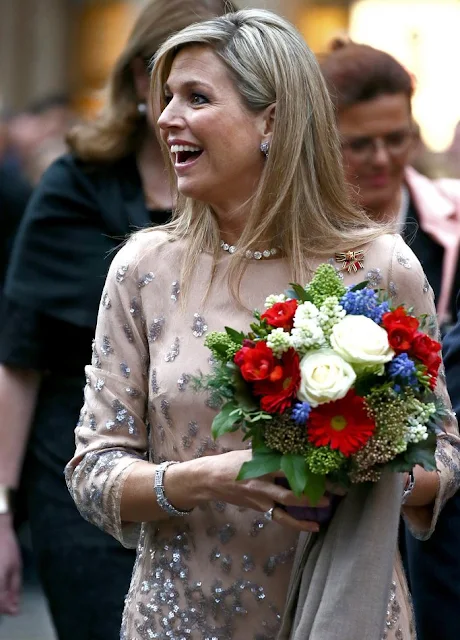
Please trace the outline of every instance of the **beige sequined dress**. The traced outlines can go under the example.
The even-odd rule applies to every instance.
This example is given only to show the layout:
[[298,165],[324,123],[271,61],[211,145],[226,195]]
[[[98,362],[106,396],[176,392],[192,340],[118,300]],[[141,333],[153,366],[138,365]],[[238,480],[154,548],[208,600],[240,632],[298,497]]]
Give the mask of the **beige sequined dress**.
[[[68,485],[83,516],[138,552],[124,614],[121,636],[122,640],[267,640],[276,638],[281,613],[283,609],[297,535],[263,519],[263,514],[216,501],[194,511],[187,517],[136,525],[120,522],[119,506],[124,482],[133,463],[144,457],[155,463],[166,460],[187,460],[243,447],[238,434],[231,434],[214,443],[209,430],[216,411],[212,400],[191,390],[190,376],[210,370],[209,353],[203,344],[206,333],[228,326],[247,331],[252,314],[237,307],[229,293],[223,276],[231,256],[225,253],[206,301],[203,297],[211,275],[212,257],[203,251],[184,307],[180,306],[179,270],[184,248],[183,242],[170,242],[164,230],[137,234],[117,255],[111,267],[101,303],[91,366],[87,367],[85,402],[76,431],[77,451],[66,470]],[[345,285],[368,278],[372,285],[387,288],[394,301],[414,306],[417,314],[428,313],[431,334],[438,332],[432,293],[417,259],[399,236],[387,235],[365,248],[364,269],[353,275],[344,272]],[[443,502],[456,491],[460,481],[459,442],[454,418],[445,426],[449,433],[439,438],[438,464],[441,474],[441,488],[432,517],[423,509],[406,510],[412,529],[418,536],[428,536]],[[291,279],[284,259],[250,261],[242,283],[242,299],[247,307],[262,309],[266,295],[283,292]],[[386,624],[382,630],[382,638],[404,640],[412,638],[410,609],[400,563],[396,558]]]

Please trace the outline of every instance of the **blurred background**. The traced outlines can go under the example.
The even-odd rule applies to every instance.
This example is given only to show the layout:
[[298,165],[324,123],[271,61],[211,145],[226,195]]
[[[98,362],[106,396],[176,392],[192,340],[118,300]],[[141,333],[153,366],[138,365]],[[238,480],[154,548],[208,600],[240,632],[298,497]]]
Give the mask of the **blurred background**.
[[[26,198],[48,165],[65,150],[64,135],[70,124],[83,118],[91,118],[100,105],[101,91],[109,71],[124,43],[137,12],[145,2],[138,0],[0,0],[0,167],[18,168],[25,183],[20,196]],[[414,116],[420,129],[421,145],[416,168],[429,177],[460,177],[460,83],[455,72],[459,52],[460,0],[255,0],[251,2],[235,0],[239,6],[264,7],[280,13],[296,24],[315,54],[323,52],[333,37],[347,32],[355,41],[372,45],[393,54],[413,75],[415,81]],[[54,636],[32,566],[26,555],[26,596],[19,618],[0,620],[0,640],[53,640]],[[25,532],[24,544],[27,551],[27,536]]]
[[[25,164],[32,180],[36,181],[43,169],[60,150],[57,143],[62,132],[73,118],[88,117],[97,110],[100,99],[100,89],[115,58],[123,45],[133,19],[144,0],[0,0],[0,7],[0,155],[7,144],[11,145],[17,157]],[[296,24],[315,53],[321,53],[334,35],[346,32],[356,41],[373,45],[390,53],[406,66],[414,76],[417,88],[414,100],[414,116],[419,125],[424,146],[419,168],[432,177],[440,175],[458,177],[460,164],[460,85],[452,72],[453,62],[458,56],[458,32],[460,25],[460,0],[254,0],[250,2],[243,0],[239,5],[265,7],[279,12]]]

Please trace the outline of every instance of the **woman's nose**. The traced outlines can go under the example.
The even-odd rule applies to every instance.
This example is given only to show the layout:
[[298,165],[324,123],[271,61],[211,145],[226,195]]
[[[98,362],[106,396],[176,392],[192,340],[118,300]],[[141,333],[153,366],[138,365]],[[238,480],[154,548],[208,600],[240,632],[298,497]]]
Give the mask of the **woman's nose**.
[[172,99],[166,106],[163,110],[158,119],[158,124],[161,129],[165,130],[173,128],[180,128],[183,124],[183,120],[179,113],[179,109],[176,103]]

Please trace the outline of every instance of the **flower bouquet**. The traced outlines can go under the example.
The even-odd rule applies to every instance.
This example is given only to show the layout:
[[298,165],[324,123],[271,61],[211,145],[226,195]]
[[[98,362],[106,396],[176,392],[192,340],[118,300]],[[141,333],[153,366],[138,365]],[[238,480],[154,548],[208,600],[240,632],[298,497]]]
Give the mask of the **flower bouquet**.
[[423,332],[427,317],[418,318],[402,305],[394,309],[384,291],[372,288],[367,281],[347,288],[333,266],[324,263],[318,267],[310,284],[306,288],[294,283],[285,294],[268,296],[263,313],[254,311],[254,320],[247,334],[227,327],[224,332],[211,332],[204,342],[213,354],[212,373],[195,378],[195,389],[208,391],[221,408],[213,420],[212,433],[214,438],[239,430],[252,447],[252,459],[242,466],[238,478],[242,480],[281,470],[296,496],[305,494],[314,505],[326,490],[326,480],[347,488],[352,483],[378,481],[384,469],[400,472],[410,471],[417,463],[428,470],[435,470],[435,457],[437,420],[443,416],[443,407],[434,394],[440,363],[440,344]]

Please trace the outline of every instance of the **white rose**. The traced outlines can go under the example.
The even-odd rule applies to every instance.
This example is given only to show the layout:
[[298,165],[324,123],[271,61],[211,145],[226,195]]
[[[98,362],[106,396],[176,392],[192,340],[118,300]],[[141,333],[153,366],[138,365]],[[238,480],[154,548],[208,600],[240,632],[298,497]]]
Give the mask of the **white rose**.
[[308,402],[313,408],[320,404],[341,399],[346,395],[355,382],[356,375],[352,367],[343,359],[331,349],[320,349],[306,354],[300,361],[301,381],[297,396],[300,400]]
[[343,359],[352,364],[368,366],[381,365],[391,360],[395,354],[389,345],[387,331],[368,318],[361,315],[348,315],[333,327],[330,339],[331,346]]

